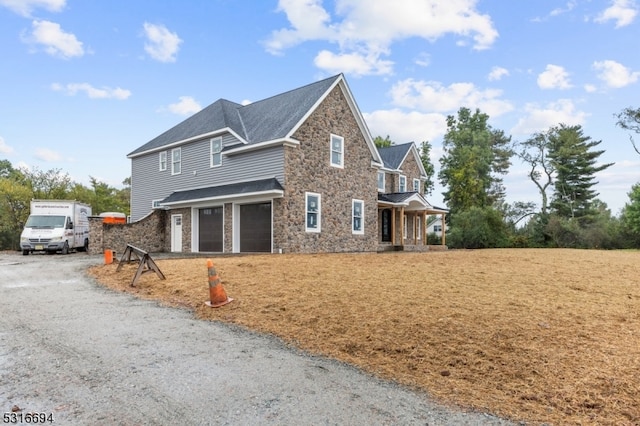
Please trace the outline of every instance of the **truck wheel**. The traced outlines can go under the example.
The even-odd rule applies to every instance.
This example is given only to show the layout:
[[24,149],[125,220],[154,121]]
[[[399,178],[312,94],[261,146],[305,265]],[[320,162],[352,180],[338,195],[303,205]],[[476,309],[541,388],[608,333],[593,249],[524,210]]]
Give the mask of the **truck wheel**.
[[23,249],[22,254],[26,256],[27,254],[28,256],[30,252],[29,251],[29,250],[24,250]]
[[61,254],[65,255],[69,254],[69,247],[68,242],[65,241],[65,242],[61,251]]

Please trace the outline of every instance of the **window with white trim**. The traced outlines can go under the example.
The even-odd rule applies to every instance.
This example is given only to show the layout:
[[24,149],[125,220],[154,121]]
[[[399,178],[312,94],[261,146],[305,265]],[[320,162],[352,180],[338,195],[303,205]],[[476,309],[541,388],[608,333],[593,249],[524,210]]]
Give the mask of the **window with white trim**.
[[344,168],[344,138],[333,134],[331,134],[330,141],[330,162],[331,166],[335,167]]
[[305,195],[305,232],[321,232],[321,194],[306,192]]
[[406,192],[406,176],[402,175],[399,175],[399,192]]
[[181,173],[181,148],[176,148],[171,150],[171,173],[172,175],[176,175]]
[[420,240],[421,240],[421,233],[422,223],[422,219],[419,215],[415,217],[416,225],[415,224],[416,229],[417,239]]
[[161,199],[155,199],[157,200],[152,200],[152,209],[158,209],[163,207],[159,203],[163,200]]
[[210,163],[210,167],[217,167],[222,165],[222,156],[221,152],[222,150],[222,137],[218,137],[210,140],[210,157],[211,155]]
[[408,233],[408,216],[405,214],[403,217],[403,238],[406,239],[407,239]]
[[165,151],[161,151],[159,154],[159,171],[166,171],[167,167],[167,152]]
[[413,179],[413,191],[416,192],[420,192],[420,180],[418,179]]
[[433,230],[436,233],[442,232],[442,225],[434,225]]
[[385,172],[381,171],[378,171],[377,178],[377,185],[378,191],[383,192],[385,191]]
[[361,200],[352,199],[352,234],[364,234],[364,202]]

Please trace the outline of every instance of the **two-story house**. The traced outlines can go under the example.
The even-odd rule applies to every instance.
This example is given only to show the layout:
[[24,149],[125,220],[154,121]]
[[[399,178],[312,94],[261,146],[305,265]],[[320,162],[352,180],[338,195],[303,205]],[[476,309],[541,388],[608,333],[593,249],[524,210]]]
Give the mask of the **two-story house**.
[[[415,145],[409,143],[403,158],[378,151],[344,77],[340,74],[248,105],[243,105],[220,99],[127,155],[132,161],[131,188],[131,220],[136,221],[158,210],[163,210],[169,219],[166,228],[168,250],[174,251],[238,253],[243,252],[318,252],[377,251],[382,240],[399,245],[417,242],[416,225],[408,226],[404,217],[418,217],[418,210],[426,211],[431,207],[421,194],[421,185],[414,183],[423,178],[424,172]],[[407,227],[403,240],[397,239],[389,232]],[[384,191],[376,189],[376,179],[380,182],[380,172],[384,174]]]

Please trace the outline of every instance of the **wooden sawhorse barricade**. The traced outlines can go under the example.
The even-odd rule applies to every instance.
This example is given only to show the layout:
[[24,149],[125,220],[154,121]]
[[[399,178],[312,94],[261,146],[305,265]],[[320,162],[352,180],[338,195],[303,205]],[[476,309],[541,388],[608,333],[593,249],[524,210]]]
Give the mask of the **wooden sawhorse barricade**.
[[135,287],[135,284],[142,274],[149,272],[155,272],[160,279],[166,279],[164,275],[150,256],[149,253],[132,245],[128,244],[119,262],[116,272],[120,270],[124,262],[128,264],[132,262],[132,256],[134,261],[139,261],[139,265],[135,275],[130,285],[131,287]]

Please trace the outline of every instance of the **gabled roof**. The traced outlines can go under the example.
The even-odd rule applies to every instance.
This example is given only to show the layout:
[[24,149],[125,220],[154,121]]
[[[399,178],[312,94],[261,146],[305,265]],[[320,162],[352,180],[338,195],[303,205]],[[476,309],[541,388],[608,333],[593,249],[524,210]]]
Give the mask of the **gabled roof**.
[[429,213],[448,213],[447,209],[436,207],[430,204],[423,195],[417,192],[403,192],[399,193],[378,193],[378,202],[381,204],[390,205],[400,207],[404,207],[410,210],[425,210]]
[[335,86],[340,85],[371,151],[374,162],[381,163],[378,152],[375,148],[367,127],[342,74],[335,76],[262,100],[246,105],[242,105],[222,99],[217,101],[128,154],[129,159],[165,147],[225,132],[231,132],[245,145],[257,144],[269,141],[291,139],[296,130],[324,99]]
[[159,203],[162,205],[174,205],[186,202],[204,201],[229,197],[251,196],[259,194],[270,193],[280,193],[281,196],[284,189],[276,178],[271,178],[259,180],[222,185],[174,192]]
[[421,177],[426,178],[426,173],[416,146],[414,142],[410,142],[398,145],[392,145],[388,147],[378,148],[378,151],[383,161],[383,167],[390,170],[397,171],[401,170],[401,167],[408,155],[413,154],[420,170]]

